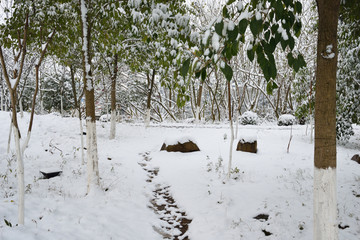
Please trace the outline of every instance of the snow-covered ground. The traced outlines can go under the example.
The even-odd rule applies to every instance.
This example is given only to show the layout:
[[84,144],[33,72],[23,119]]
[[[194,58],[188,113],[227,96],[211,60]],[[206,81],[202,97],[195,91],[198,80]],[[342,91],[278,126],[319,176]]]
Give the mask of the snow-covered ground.
[[[258,153],[233,152],[234,179],[226,180],[226,173],[229,154],[230,130],[226,124],[211,125],[175,124],[152,125],[146,129],[141,124],[118,124],[116,140],[108,140],[110,124],[98,122],[97,126],[101,187],[86,197],[86,166],[81,165],[80,136],[78,118],[62,118],[53,114],[36,116],[29,147],[25,152],[25,226],[17,226],[17,189],[15,153],[12,143],[10,155],[6,153],[9,130],[9,113],[0,112],[0,213],[0,240],[91,239],[154,240],[163,238],[156,230],[164,224],[150,207],[154,189],[159,185],[170,186],[169,190],[179,207],[192,219],[187,235],[192,240],[274,239],[278,240],[301,239],[312,239],[313,209],[313,146],[306,132],[306,126],[293,126],[292,130],[293,136],[288,154],[287,150],[290,134],[290,127],[279,127],[275,124],[265,124],[258,126],[239,126],[239,136],[256,136],[258,143]],[[356,134],[346,146],[338,146],[338,166],[337,170],[338,198],[338,216],[339,224],[343,229],[339,229],[340,239],[357,240],[360,233],[360,165],[350,160],[353,155],[360,153],[360,127],[355,127]],[[184,138],[184,136],[194,139],[202,151],[190,153],[171,153],[159,151],[165,139]],[[145,154],[152,160],[147,162],[148,167],[159,171],[153,181],[147,181],[148,173],[138,164],[144,161]],[[49,179],[41,179],[40,169],[50,169],[63,170],[62,176]],[[20,123],[23,135],[28,121],[27,114]],[[268,220],[258,220],[254,218],[260,214],[268,215]],[[6,225],[5,221],[12,224],[12,228]]]

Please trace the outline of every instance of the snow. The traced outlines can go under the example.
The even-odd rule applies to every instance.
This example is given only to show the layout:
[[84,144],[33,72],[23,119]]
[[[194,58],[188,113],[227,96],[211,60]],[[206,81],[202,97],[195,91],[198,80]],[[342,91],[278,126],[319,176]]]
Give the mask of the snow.
[[217,33],[213,33],[212,40],[212,46],[216,52],[217,50],[218,52],[220,45],[219,41],[220,39],[220,38],[218,34]]
[[206,45],[209,37],[210,35],[210,30],[207,30],[204,34],[203,39],[202,37],[202,41],[203,45]]
[[283,40],[286,40],[284,41],[288,40],[288,36],[286,30],[281,27],[283,26],[279,26],[278,30],[278,34],[279,32],[282,36]]
[[[228,124],[209,124],[171,123],[153,124],[146,128],[141,124],[118,123],[116,138],[110,141],[108,138],[110,123],[97,122],[97,128],[100,180],[100,189],[86,196],[86,186],[87,180],[86,165],[81,164],[79,120],[75,118],[62,118],[53,114],[35,116],[32,137],[24,154],[25,174],[25,226],[16,226],[17,220],[17,181],[15,177],[16,162],[13,156],[14,150],[13,144],[10,154],[6,154],[8,130],[9,124],[2,124],[0,128],[0,175],[0,240],[34,239],[38,240],[53,239],[122,239],[126,240],[143,239],[159,240],[163,238],[154,230],[163,224],[156,213],[148,207],[157,184],[167,185],[178,206],[192,219],[188,232],[189,240],[282,239],[313,239],[313,182],[314,176],[313,145],[305,134],[306,126],[293,125],[293,136],[290,152],[286,151],[289,139],[288,129],[272,123],[250,126],[239,126],[239,136],[256,136],[259,150],[257,154],[234,151],[232,163],[234,171],[239,171],[228,181],[226,177],[230,137],[224,139],[224,134],[230,135]],[[355,134],[347,145],[337,147],[338,162],[337,167],[338,223],[349,228],[339,229],[339,239],[357,240],[360,229],[359,211],[360,207],[360,180],[359,171],[360,165],[349,159],[360,151],[360,126],[354,126]],[[160,151],[164,139],[173,140],[190,139],[196,141],[201,151],[190,153],[181,153]],[[153,159],[147,163],[149,167],[159,169],[157,177],[151,182],[146,181],[148,173],[141,168],[138,163],[144,161],[143,152]],[[63,171],[60,176],[49,179],[40,179],[39,170],[45,168],[58,168]],[[20,128],[24,133],[29,115],[26,112],[24,118],[19,118]],[[0,121],[6,123],[10,121],[8,112],[0,112]],[[259,214],[269,214],[269,219],[263,222],[253,218]],[[265,237],[263,230],[270,231],[272,235]],[[4,219],[12,223],[13,227],[6,226]]]
[[171,136],[166,138],[164,142],[167,145],[175,145],[179,143],[181,144],[187,142],[191,141],[196,144],[197,142],[194,138],[188,135],[179,136],[175,135],[177,136]]
[[261,13],[260,12],[256,12],[256,16],[255,14],[256,20],[261,20]]
[[326,54],[321,53],[323,54],[321,54],[323,58],[327,59],[331,59],[335,57],[335,53],[333,51],[333,45],[331,44],[329,45],[327,45],[326,48]]
[[239,135],[239,139],[244,143],[246,142],[247,143],[252,143],[256,141],[257,141],[257,135],[251,134],[246,134],[248,135],[244,134],[246,135]]

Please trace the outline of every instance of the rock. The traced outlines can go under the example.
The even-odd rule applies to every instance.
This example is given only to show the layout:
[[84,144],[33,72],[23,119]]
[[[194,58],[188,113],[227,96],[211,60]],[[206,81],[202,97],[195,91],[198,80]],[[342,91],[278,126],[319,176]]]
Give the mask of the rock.
[[358,163],[359,165],[360,163],[360,158],[359,154],[356,154],[350,159]]
[[43,175],[43,179],[47,179],[55,177],[61,175],[62,171],[58,170],[42,170],[39,172]]
[[236,151],[240,151],[253,153],[257,153],[257,141],[255,140],[251,142],[245,141],[244,139],[240,139],[238,143]]
[[200,150],[196,144],[190,140],[189,141],[181,143],[179,142],[176,143],[178,144],[170,145],[166,145],[166,143],[163,144],[161,148],[161,152],[162,150],[166,150],[168,152],[189,152],[200,151]]

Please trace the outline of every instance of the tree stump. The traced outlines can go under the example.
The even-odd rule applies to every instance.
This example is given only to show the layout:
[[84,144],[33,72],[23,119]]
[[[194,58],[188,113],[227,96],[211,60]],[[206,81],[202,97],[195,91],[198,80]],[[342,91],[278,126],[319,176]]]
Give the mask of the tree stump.
[[257,153],[257,140],[249,141],[245,141],[244,139],[240,139],[238,143],[236,151],[240,151],[252,153]]
[[164,150],[168,152],[184,152],[182,153],[189,152],[200,151],[200,150],[196,144],[190,140],[188,141],[183,143],[178,141],[177,144],[172,145],[168,145],[165,143],[162,145],[161,150],[161,151]]
[[356,154],[350,159],[358,163],[359,165],[360,163],[360,158],[359,154]]

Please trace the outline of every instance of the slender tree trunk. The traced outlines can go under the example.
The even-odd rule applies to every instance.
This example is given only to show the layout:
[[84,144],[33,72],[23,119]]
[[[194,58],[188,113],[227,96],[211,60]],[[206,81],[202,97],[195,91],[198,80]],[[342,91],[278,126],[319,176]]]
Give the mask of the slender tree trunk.
[[96,130],[95,107],[94,84],[92,75],[91,66],[92,55],[91,54],[91,29],[92,25],[90,22],[89,8],[91,5],[91,0],[78,0],[81,8],[82,41],[82,50],[83,74],[85,98],[86,109],[87,149],[87,169],[88,173],[87,192],[89,194],[92,184],[99,185],[99,177],[98,158],[97,141]]
[[10,122],[9,132],[8,141],[7,154],[11,153],[10,152],[11,139],[12,129],[13,128],[12,119]]
[[200,114],[201,102],[202,95],[203,85],[203,81],[201,81],[198,91],[197,99],[196,104],[196,118],[195,120],[197,123],[200,122],[201,118]]
[[317,0],[318,11],[319,15],[318,39],[317,54],[316,86],[315,105],[315,147],[314,162],[315,166],[314,173],[314,239],[319,240],[338,240],[337,210],[336,189],[336,90],[337,51],[337,29],[340,0]]
[[20,113],[20,117],[23,118],[24,114],[23,116],[23,108],[22,101],[22,97],[20,97],[19,102]]
[[228,169],[228,174],[227,178],[230,179],[232,167],[232,155],[233,151],[234,133],[232,117],[232,113],[231,108],[232,110],[231,103],[232,99],[231,98],[231,86],[230,81],[227,81],[228,95],[228,109],[230,128],[231,133],[230,144],[229,158]]
[[145,127],[148,127],[150,123],[150,116],[151,102],[151,98],[153,90],[154,83],[155,77],[156,72],[154,68],[152,74],[151,79],[148,72],[147,74],[148,84],[148,90],[147,105],[146,116],[145,123]]
[[78,104],[78,100],[77,96],[75,80],[75,75],[73,67],[73,65],[70,65],[70,70],[72,87],[74,102],[74,107],[78,112],[79,123],[80,129],[81,150],[81,162],[83,166],[85,164],[84,155],[84,144],[83,129],[81,111],[81,106],[82,105]]
[[111,120],[110,135],[109,139],[114,139],[116,134],[116,82],[118,69],[117,64],[118,66],[118,56],[116,53],[114,56],[114,67],[112,76],[111,93]]

